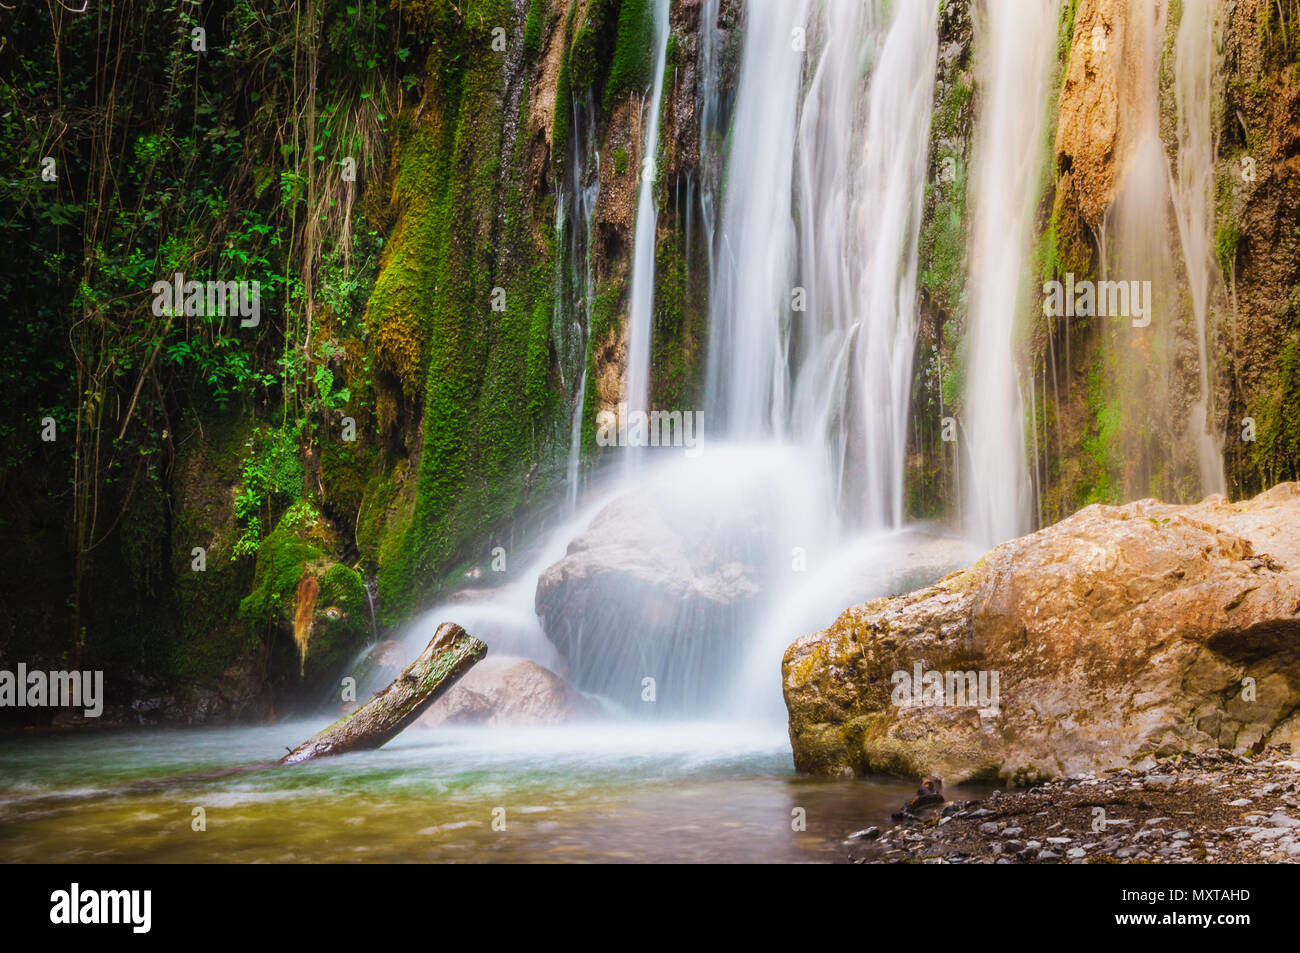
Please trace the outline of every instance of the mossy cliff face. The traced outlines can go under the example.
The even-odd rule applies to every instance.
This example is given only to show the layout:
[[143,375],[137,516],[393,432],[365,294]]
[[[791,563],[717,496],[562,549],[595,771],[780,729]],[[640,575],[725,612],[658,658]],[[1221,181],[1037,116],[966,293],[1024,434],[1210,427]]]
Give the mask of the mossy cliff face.
[[973,566],[923,590],[847,609],[828,629],[803,637],[789,647],[782,666],[795,764],[802,771],[824,774],[939,774],[948,782],[979,778],[1024,782],[1114,768],[1218,746],[1243,751],[1263,744],[1300,743],[1300,654],[1300,484],[1281,484],[1248,502],[1233,504],[1215,496],[1191,507],[1146,500],[1120,507],[1092,505],[1054,526],[997,547]]
[[[468,565],[486,564],[508,521],[555,498],[567,461],[572,400],[585,365],[588,383],[583,420],[584,457],[595,466],[594,419],[600,409],[612,409],[623,396],[629,272],[641,169],[645,96],[654,60],[652,4],[647,0],[534,3],[480,0],[442,18],[429,62],[425,99],[400,121],[391,174],[395,224],[367,310],[377,375],[377,421],[383,448],[360,504],[357,538],[363,561],[378,573],[381,619],[395,625],[437,594]],[[700,387],[707,311],[707,270],[702,227],[698,227],[697,44],[699,3],[673,4],[655,196],[659,208],[653,402],[691,408]],[[559,186],[574,157],[575,129],[595,131],[599,186],[594,227],[591,301],[556,304],[556,291],[587,265],[564,258],[572,236],[555,232]],[[564,336],[590,305],[586,352],[569,355]]]
[[905,477],[907,515],[912,518],[940,517],[955,494],[956,443],[944,440],[944,419],[961,417],[964,388],[964,356],[962,344],[966,331],[966,293],[968,213],[968,185],[974,112],[973,37],[970,6],[964,2],[948,2],[941,6],[938,52],[922,226],[919,243],[919,311]]
[[1238,0],[1227,17],[1224,35],[1224,110],[1219,117],[1220,159],[1216,172],[1216,254],[1228,288],[1223,320],[1216,322],[1212,350],[1216,359],[1218,421],[1226,432],[1225,456],[1232,493],[1247,494],[1278,480],[1300,478],[1300,328],[1300,191],[1300,26],[1291,15],[1281,22],[1274,4],[1259,0]]
[[[342,665],[372,631],[364,584],[372,585],[381,635],[387,635],[504,546],[527,542],[517,526],[542,524],[563,493],[574,404],[585,367],[588,381],[582,450],[586,467],[601,465],[593,434],[596,412],[622,399],[629,273],[643,145],[644,104],[655,62],[651,0],[394,0],[412,75],[393,76],[377,163],[359,166],[354,205],[349,201],[354,267],[336,272],[329,258],[316,277],[310,352],[288,345],[257,391],[226,401],[187,400],[173,411],[152,480],[108,485],[97,503],[122,518],[96,544],[76,662],[108,672],[110,720],[262,717],[326,701]],[[702,372],[707,303],[707,254],[700,201],[698,135],[700,2],[673,2],[654,197],[658,208],[654,402],[693,410]],[[7,548],[6,578],[43,599],[14,599],[2,655],[38,664],[69,664],[71,566],[60,561],[67,533],[57,495],[45,511],[4,517],[5,535],[25,544]],[[593,242],[576,256],[572,216],[556,229],[569,173],[582,161],[597,192]],[[740,3],[726,0],[718,13],[734,64]],[[31,477],[33,495],[44,474],[62,473],[53,463]],[[191,568],[195,548],[204,549],[204,568]],[[25,493],[14,475],[7,489]],[[55,462],[60,448],[41,448]]]
[[362,578],[355,570],[332,559],[329,554],[339,549],[335,528],[309,504],[302,503],[290,508],[258,550],[251,593],[240,602],[238,613],[248,631],[264,636],[260,641],[271,649],[264,661],[274,675],[271,683],[277,697],[309,699],[322,691],[366,640],[371,626]]
[[[1210,432],[1222,448],[1228,492],[1238,498],[1297,475],[1300,430],[1288,408],[1300,394],[1296,378],[1297,285],[1300,279],[1293,210],[1300,188],[1289,145],[1300,132],[1295,119],[1297,45],[1268,2],[1223,5],[1216,26],[1223,66],[1213,77],[1211,115],[1218,154],[1211,221],[1218,267],[1210,275],[1207,326]],[[1174,265],[1153,275],[1163,310],[1151,332],[1138,335],[1105,318],[1074,318],[1050,328],[1039,316],[1022,361],[1033,370],[1038,400],[1030,415],[1044,522],[1058,519],[1091,502],[1114,502],[1148,494],[1186,501],[1200,495],[1195,436],[1186,424],[1200,395],[1197,333],[1185,274]],[[1044,279],[1101,276],[1099,235],[1123,241],[1115,211],[1142,122],[1140,27],[1128,5],[1107,0],[1079,0],[1064,9],[1059,93],[1052,161],[1053,180],[1041,214],[1038,264]],[[1165,152],[1177,160],[1174,58],[1183,5],[1174,3],[1163,20],[1158,79],[1159,132]],[[1166,231],[1169,263],[1179,259],[1181,240],[1171,215]]]
[[[396,202],[405,204],[367,312],[379,338],[381,366],[392,366],[405,396],[419,404],[420,449],[414,510],[391,560],[378,562],[382,611],[390,622],[410,612],[424,587],[451,561],[485,559],[493,544],[489,530],[509,518],[531,492],[554,481],[563,416],[549,386],[557,372],[548,343],[553,260],[548,222],[554,204],[539,181],[528,181],[530,151],[547,149],[547,143],[530,135],[526,96],[532,71],[525,66],[526,3],[468,3],[452,47],[435,51],[428,67],[443,78],[430,84],[421,115],[411,116],[406,140],[396,152]],[[505,50],[493,50],[493,30],[505,29]],[[382,350],[387,328],[404,348]],[[401,363],[408,350],[416,360]]]

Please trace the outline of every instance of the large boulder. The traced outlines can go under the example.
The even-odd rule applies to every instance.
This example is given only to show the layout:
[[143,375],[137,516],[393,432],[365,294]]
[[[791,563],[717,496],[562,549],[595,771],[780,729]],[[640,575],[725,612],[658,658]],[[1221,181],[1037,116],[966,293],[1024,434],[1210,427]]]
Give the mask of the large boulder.
[[707,699],[714,661],[734,657],[743,633],[742,619],[761,589],[761,570],[749,556],[760,546],[758,522],[753,513],[715,511],[713,520],[702,515],[695,501],[673,500],[667,495],[651,501],[629,494],[614,501],[594,518],[587,531],[572,541],[565,557],[540,574],[534,605],[546,634],[565,657],[577,686],[630,706],[638,705],[647,678],[654,678],[658,711],[681,711]]
[[[1232,504],[1217,496],[1187,507],[1145,500],[1123,506],[1092,505],[1055,525],[1000,546],[970,567],[912,594],[882,599],[848,609],[828,628],[801,638],[787,649],[782,668],[795,765],[805,773],[939,775],[949,782],[981,777],[1021,782],[1150,762],[1155,758],[1220,746],[1237,750],[1300,740],[1300,484],[1280,484],[1248,502]],[[943,677],[943,690],[934,691],[931,673],[971,673],[971,680]]]
[[424,713],[416,723],[417,727],[431,728],[446,725],[550,725],[570,722],[596,713],[595,706],[555,673],[527,659],[489,655],[468,672]]

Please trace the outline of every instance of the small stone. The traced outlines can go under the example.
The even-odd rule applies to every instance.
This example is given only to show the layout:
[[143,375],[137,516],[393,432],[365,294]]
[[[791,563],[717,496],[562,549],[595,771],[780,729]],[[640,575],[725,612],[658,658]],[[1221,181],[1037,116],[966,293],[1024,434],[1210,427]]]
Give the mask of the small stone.
[[1267,819],[1267,823],[1274,827],[1300,827],[1300,821],[1281,812],[1277,812]]
[[1067,851],[1066,857],[1073,859],[1078,859],[1083,857],[1086,855],[1086,851],[1080,847],[1074,847]]
[[1023,829],[1018,826],[1004,828],[1001,833],[1003,837],[1014,838],[1021,836],[1023,833]]
[[1236,807],[1248,806],[1251,802],[1251,799],[1244,797],[1228,802],[1227,806]]
[[865,829],[857,831],[849,835],[849,840],[873,840],[879,837],[881,833],[880,828],[872,826]]
[[980,824],[978,829],[981,834],[992,836],[997,834],[999,829],[997,822],[989,821]]
[[1144,786],[1148,788],[1158,788],[1167,789],[1172,787],[1178,779],[1173,775],[1152,774],[1147,776],[1145,780]]
[[1054,861],[1060,859],[1061,855],[1047,849],[1039,850],[1039,852],[1036,859],[1040,861]]
[[1251,836],[1251,841],[1264,841],[1277,839],[1285,835],[1289,832],[1289,828],[1279,827],[1264,828],[1254,832]]
[[1039,849],[1042,845],[1041,841],[1037,840],[1029,840],[1025,842],[1028,849]]

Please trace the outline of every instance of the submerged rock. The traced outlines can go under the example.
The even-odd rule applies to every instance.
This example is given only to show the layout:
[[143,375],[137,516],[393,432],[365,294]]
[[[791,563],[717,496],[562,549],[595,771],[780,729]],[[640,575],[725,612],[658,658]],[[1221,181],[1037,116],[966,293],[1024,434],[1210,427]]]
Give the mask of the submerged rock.
[[[995,548],[971,567],[922,590],[849,608],[828,628],[801,638],[788,648],[782,665],[795,765],[802,771],[829,774],[876,772],[917,776],[933,771],[956,783],[976,777],[1001,777],[1023,782],[1131,765],[1146,767],[1156,758],[1217,747],[1238,751],[1300,739],[1300,484],[1281,484],[1247,502],[1231,504],[1216,496],[1186,507],[1145,500],[1123,506],[1092,505],[1053,526]],[[995,697],[975,698],[977,684]]]
[[558,724],[580,719],[595,713],[595,706],[558,675],[527,659],[489,656],[467,673],[420,717],[415,726],[428,728],[451,724],[500,725],[541,725]]

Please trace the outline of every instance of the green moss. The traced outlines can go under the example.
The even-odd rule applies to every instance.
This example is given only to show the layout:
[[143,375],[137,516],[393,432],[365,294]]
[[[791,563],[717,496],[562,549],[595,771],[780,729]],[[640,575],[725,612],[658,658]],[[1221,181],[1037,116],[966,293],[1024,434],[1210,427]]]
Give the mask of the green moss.
[[[257,651],[257,639],[251,639],[237,616],[240,599],[252,584],[254,560],[232,561],[231,554],[237,534],[230,489],[239,482],[244,451],[251,434],[247,426],[230,421],[211,421],[187,435],[185,454],[178,458],[171,493],[173,510],[170,545],[172,590],[177,608],[177,627],[153,653],[163,660],[165,676],[175,684],[194,683],[214,688],[227,668]],[[193,548],[205,549],[204,571],[193,570]]]
[[1087,384],[1087,403],[1090,421],[1089,428],[1082,441],[1082,478],[1075,488],[1076,508],[1095,503],[1118,503],[1121,495],[1116,480],[1122,466],[1117,441],[1123,417],[1116,389],[1110,386],[1104,365],[1099,361],[1090,368]]
[[1268,387],[1263,389],[1251,407],[1251,414],[1257,421],[1257,437],[1250,450],[1251,460],[1258,471],[1264,486],[1269,486],[1279,481],[1300,479],[1300,418],[1294,410],[1300,406],[1300,330],[1293,330],[1287,338]]
[[933,203],[932,213],[923,226],[920,242],[923,263],[919,277],[919,285],[930,297],[935,306],[949,313],[965,311],[966,224],[966,203],[967,169],[960,156],[942,149],[938,155],[938,168],[952,170],[952,181],[939,185],[927,184],[926,189]]
[[652,0],[623,0],[619,9],[615,47],[604,94],[605,107],[607,112],[614,99],[627,92],[640,93],[650,81],[655,57],[655,44]]
[[524,34],[524,48],[526,53],[531,56],[536,54],[541,48],[542,42],[547,24],[549,5],[548,0],[529,0],[526,23]]
[[[694,279],[704,276],[701,269],[692,277],[688,267],[688,254],[683,230],[675,222],[656,247],[655,308],[651,363],[655,371],[652,383],[651,404],[653,409],[691,411],[698,408],[708,322],[706,289],[691,287]],[[697,251],[702,261],[703,249]]]
[[375,456],[373,446],[358,441],[344,442],[335,435],[326,439],[319,449],[321,479],[325,494],[324,505],[336,524],[352,533],[355,529],[357,515],[363,499],[369,469]]
[[[516,123],[507,121],[499,57],[488,55],[490,32],[471,30],[465,41],[469,49],[445,87],[455,93],[428,104],[399,159],[398,183],[423,181],[422,195],[403,194],[407,205],[370,305],[400,316],[404,310],[391,302],[410,300],[423,350],[423,364],[403,380],[403,388],[423,404],[418,464],[410,506],[376,506],[368,499],[357,538],[367,560],[377,562],[381,611],[386,625],[400,621],[436,591],[441,574],[461,560],[482,558],[493,529],[510,519],[531,492],[553,479],[564,414],[552,335],[554,201],[527,178],[529,138],[525,88]],[[567,113],[562,90],[557,95],[555,145],[568,140],[560,121]],[[393,503],[404,496],[391,486],[385,491]],[[388,512],[382,532],[373,523]],[[503,139],[507,129],[518,130],[514,140]]]
[[571,48],[571,76],[574,92],[601,91],[609,73],[611,61],[618,34],[620,0],[588,0],[584,20],[575,26]]
[[1230,279],[1234,267],[1241,236],[1241,230],[1238,222],[1230,221],[1220,221],[1217,227],[1215,245],[1216,257],[1226,279]]
[[370,617],[364,585],[358,573],[349,567],[337,563],[332,565],[319,580],[320,589],[315,611],[313,629],[303,673],[308,682],[326,678],[351,658],[370,633]]
[[303,502],[287,511],[274,530],[262,543],[258,550],[252,592],[240,602],[239,616],[251,630],[260,631],[279,624],[292,624],[298,583],[309,570],[310,563],[326,558],[326,552],[312,537],[310,531],[322,517],[309,504]]
[[363,583],[359,574],[354,570],[342,564],[334,563],[321,578],[318,605],[325,607],[335,607],[352,618],[360,619],[368,615],[367,602]]
[[623,318],[623,283],[615,279],[598,281],[593,300],[586,358],[588,386],[581,420],[583,457],[589,459],[597,453],[595,420],[597,399],[596,388],[592,383],[599,379],[599,351],[611,337],[619,332]]

